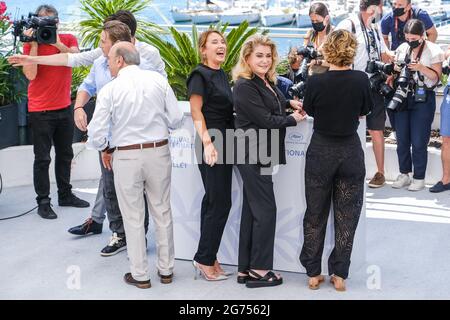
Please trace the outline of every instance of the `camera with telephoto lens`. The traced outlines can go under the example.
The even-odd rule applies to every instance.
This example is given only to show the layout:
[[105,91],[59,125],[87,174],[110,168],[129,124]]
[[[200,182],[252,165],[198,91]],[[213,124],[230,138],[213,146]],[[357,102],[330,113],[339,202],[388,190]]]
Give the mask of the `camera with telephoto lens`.
[[403,104],[408,95],[410,88],[413,84],[413,79],[411,70],[408,67],[408,65],[411,61],[409,54],[405,57],[405,62],[401,64],[401,71],[399,76],[396,81],[397,85],[397,88],[392,99],[387,106],[388,109],[393,110],[397,110],[399,106]]
[[[30,13],[27,19],[23,17],[19,20],[13,22],[13,34],[15,38],[19,37],[21,42],[30,42],[35,41],[40,44],[53,44],[57,42],[57,28],[56,26],[59,21],[57,17],[50,16],[40,17],[35,14]],[[33,29],[33,33],[32,36],[27,36],[23,33],[29,29]]]
[[290,88],[289,87],[288,94],[292,97],[296,97],[300,99],[303,99],[305,94],[306,86],[306,81],[300,81],[300,82],[294,85]]
[[380,61],[374,60],[369,60],[366,67],[366,72],[373,75],[369,78],[370,85],[373,91],[378,92],[382,95],[386,97],[392,95],[394,90],[387,84],[385,82],[387,79],[387,75],[391,75],[394,71],[394,67],[393,63],[388,64]]
[[297,51],[297,55],[302,55],[303,59],[302,63],[297,74],[300,81],[296,83],[288,90],[288,94],[292,97],[296,97],[300,99],[303,99],[305,93],[306,87],[306,82],[308,75],[308,64],[312,61],[310,60],[316,59],[319,55],[317,51],[312,45],[310,45],[301,48]]

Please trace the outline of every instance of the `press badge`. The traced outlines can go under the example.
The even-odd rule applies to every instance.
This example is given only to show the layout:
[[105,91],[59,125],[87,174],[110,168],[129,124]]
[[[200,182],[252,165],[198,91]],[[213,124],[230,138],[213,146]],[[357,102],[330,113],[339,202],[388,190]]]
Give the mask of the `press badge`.
[[414,97],[415,95],[415,102],[425,102],[426,100],[426,91],[424,86],[422,85],[417,85],[416,87]]

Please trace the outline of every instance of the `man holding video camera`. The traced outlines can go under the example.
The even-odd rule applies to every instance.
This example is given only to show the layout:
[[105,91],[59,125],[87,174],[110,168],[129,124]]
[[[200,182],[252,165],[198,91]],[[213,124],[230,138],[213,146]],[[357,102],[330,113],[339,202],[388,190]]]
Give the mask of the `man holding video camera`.
[[[50,154],[52,142],[55,148],[55,172],[58,191],[58,202],[60,206],[88,207],[89,203],[76,197],[72,192],[70,181],[71,164],[73,157],[72,143],[74,126],[72,113],[70,109],[70,90],[72,75],[71,68],[65,67],[39,66],[24,66],[23,71],[26,77],[30,81],[28,89],[28,105],[29,117],[33,138],[33,148],[35,156],[33,171],[35,192],[37,193],[38,213],[43,219],[56,219],[57,215],[50,206],[50,194],[49,167],[51,161]],[[56,27],[58,12],[53,6],[41,5],[36,10],[37,17],[31,18],[34,23],[30,25],[36,25],[40,27],[26,30],[20,36],[21,41],[27,41],[24,45],[24,54],[32,56],[47,55],[58,53],[74,53],[79,51],[76,38],[69,34],[57,34]],[[43,32],[39,29],[47,23],[49,27]]]
[[379,19],[381,14],[380,9],[381,0],[360,0],[360,13],[347,19],[342,21],[337,27],[337,29],[344,29],[351,32],[356,36],[358,43],[357,52],[353,66],[354,70],[365,71],[369,78],[372,89],[373,99],[374,104],[370,114],[367,117],[367,128],[371,136],[375,158],[378,170],[374,176],[369,182],[369,187],[376,188],[381,187],[385,184],[384,169],[384,130],[386,118],[384,103],[384,96],[391,94],[392,89],[385,84],[387,77],[386,73],[392,72],[392,67],[383,63],[382,60],[388,61],[385,44],[382,40],[382,36],[375,23]]

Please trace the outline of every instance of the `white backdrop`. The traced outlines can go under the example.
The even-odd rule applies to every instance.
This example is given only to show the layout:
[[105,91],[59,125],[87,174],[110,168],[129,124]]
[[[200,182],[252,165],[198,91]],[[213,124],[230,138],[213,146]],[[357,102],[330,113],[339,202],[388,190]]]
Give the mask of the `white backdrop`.
[[[312,134],[312,119],[300,123],[295,127],[288,128],[286,138],[287,165],[281,166],[277,174],[273,176],[275,193],[277,205],[277,220],[274,259],[274,269],[284,271],[305,272],[299,261],[299,257],[303,240],[303,218],[306,208],[304,192],[304,171],[306,151]],[[170,142],[173,163],[172,178],[171,201],[174,220],[175,254],[176,258],[191,260],[196,252],[199,238],[200,222],[200,208],[204,190],[198,168],[195,163],[194,146],[194,130],[192,120],[188,112],[189,106],[184,103],[180,103],[181,107],[186,110],[182,128],[176,131],[171,135]],[[237,265],[237,260],[242,194],[242,183],[238,170],[234,167],[232,194],[233,204],[222,240],[218,256],[219,261],[224,264]],[[365,203],[364,205],[354,243],[352,258],[351,272],[362,266],[365,261]],[[322,272],[327,273],[327,260],[334,243],[334,230],[330,215],[322,263]],[[365,119],[360,123],[359,132],[363,146],[365,146]]]

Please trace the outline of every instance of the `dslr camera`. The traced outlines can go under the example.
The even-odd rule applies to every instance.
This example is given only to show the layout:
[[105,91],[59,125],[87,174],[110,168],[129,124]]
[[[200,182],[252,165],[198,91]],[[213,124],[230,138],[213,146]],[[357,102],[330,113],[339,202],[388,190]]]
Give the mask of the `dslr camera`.
[[396,81],[397,85],[397,88],[392,99],[387,106],[388,109],[393,110],[397,110],[399,106],[403,104],[408,95],[410,88],[414,85],[414,81],[412,75],[413,75],[411,71],[408,67],[408,65],[411,61],[410,56],[406,55],[405,62],[401,64],[401,71],[399,76]]
[[[35,41],[40,44],[53,44],[57,42],[57,28],[56,26],[59,21],[57,17],[48,16],[44,17],[40,17],[36,14],[30,13],[27,19],[22,16],[21,20],[14,21],[13,26],[13,34],[16,39],[18,36],[21,42],[30,42]],[[33,34],[31,37],[24,34],[27,29],[33,29]]]
[[306,82],[308,75],[308,65],[311,61],[311,60],[315,59],[319,56],[318,51],[314,49],[313,45],[309,45],[301,48],[297,51],[297,55],[303,55],[303,60],[298,72],[299,77],[300,81],[292,86],[288,91],[289,95],[293,97],[297,97],[301,100],[304,96],[306,87]]
[[369,79],[370,85],[373,91],[378,92],[385,97],[392,95],[394,90],[389,85],[385,83],[388,75],[392,75],[394,71],[394,67],[393,63],[389,64],[380,61],[374,60],[370,60],[367,64],[365,72],[373,74]]

